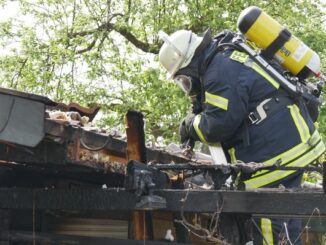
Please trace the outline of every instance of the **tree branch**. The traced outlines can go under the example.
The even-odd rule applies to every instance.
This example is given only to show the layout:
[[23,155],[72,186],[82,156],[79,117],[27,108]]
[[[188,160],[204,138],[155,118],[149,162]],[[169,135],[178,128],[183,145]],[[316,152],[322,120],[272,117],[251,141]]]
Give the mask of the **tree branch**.
[[89,35],[93,35],[97,30],[98,32],[98,28],[94,28],[96,29],[87,30],[78,32],[70,33],[68,35],[69,38],[73,38],[78,36],[82,36],[83,37]]
[[107,37],[107,34],[104,34],[100,41],[98,46],[97,51],[100,51],[101,47],[102,49],[103,44]]
[[94,47],[98,39],[99,38],[94,38],[93,40],[86,48],[79,50],[76,51],[77,54],[81,54],[89,51]]
[[[99,26],[97,28],[78,32],[70,33],[68,35],[69,38],[73,38],[79,36],[83,36],[94,35],[96,32],[103,31],[109,32],[113,30],[119,33],[120,34],[137,48],[147,53],[151,53],[156,54],[159,52],[159,46],[154,44],[150,44],[146,42],[144,42],[140,40],[134,35],[125,27],[122,27],[114,24],[110,22],[114,17],[119,16],[123,16],[122,14],[116,13],[111,16],[108,22],[103,23]],[[95,45],[97,39],[96,37],[93,41],[87,48],[77,51],[78,54],[86,52],[91,50]]]
[[159,46],[157,45],[151,44],[144,42],[141,41],[134,36],[131,32],[126,29],[128,28],[113,26],[113,30],[117,31],[119,33],[136,47],[140,49],[145,52],[149,53],[158,54],[159,50]]
[[14,89],[15,88],[17,87],[17,83],[16,82],[15,87],[14,84],[15,80],[17,81],[20,77],[25,66],[28,60],[28,58],[26,58],[21,62],[22,64],[18,72],[12,77],[10,87],[13,87],[14,85]]

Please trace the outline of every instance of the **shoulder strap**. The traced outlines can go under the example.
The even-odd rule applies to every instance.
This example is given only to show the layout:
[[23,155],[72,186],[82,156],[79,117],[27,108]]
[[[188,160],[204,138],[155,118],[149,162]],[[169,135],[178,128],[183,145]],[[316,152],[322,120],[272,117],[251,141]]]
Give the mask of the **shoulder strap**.
[[240,50],[241,49],[232,42],[232,41],[235,36],[236,35],[232,32],[228,30],[225,30],[221,32],[216,36],[215,35],[214,39],[217,43],[215,47],[211,52],[207,58],[206,58],[204,67],[207,67],[210,63],[214,56],[219,52],[223,50],[230,49],[236,50]]

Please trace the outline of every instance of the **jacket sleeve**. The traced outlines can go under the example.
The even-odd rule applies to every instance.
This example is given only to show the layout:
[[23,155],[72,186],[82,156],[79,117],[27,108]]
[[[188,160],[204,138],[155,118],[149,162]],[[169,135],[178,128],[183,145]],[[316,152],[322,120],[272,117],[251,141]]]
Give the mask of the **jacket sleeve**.
[[205,143],[223,142],[230,139],[241,126],[248,115],[248,105],[250,89],[250,79],[248,79],[248,68],[242,65],[228,59],[224,59],[223,63],[214,59],[208,69],[203,77],[204,88],[205,92],[205,108],[203,112],[195,116],[190,132],[192,137]]

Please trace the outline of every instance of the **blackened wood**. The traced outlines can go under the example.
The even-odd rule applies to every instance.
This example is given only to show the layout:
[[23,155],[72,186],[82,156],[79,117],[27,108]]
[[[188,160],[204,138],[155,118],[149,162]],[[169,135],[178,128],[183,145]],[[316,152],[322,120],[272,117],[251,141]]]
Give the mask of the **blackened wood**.
[[139,112],[131,110],[127,112],[126,117],[126,124],[127,144],[128,160],[137,160],[141,162],[146,163],[146,154],[145,139],[144,126],[143,115]]
[[[141,162],[146,163],[146,153],[145,140],[144,125],[143,116],[140,112],[129,110],[126,115],[126,123],[127,145],[127,157],[128,161],[133,160],[137,160]],[[134,239],[139,240],[148,240],[152,234],[150,225],[149,216],[143,211],[136,211],[132,213],[133,219],[132,218],[133,225],[133,231]]]
[[89,186],[87,185],[101,186],[105,184],[109,187],[124,187],[125,174],[112,172],[108,169],[101,167],[93,168],[72,163],[71,165],[53,165],[23,164],[0,162],[0,185],[3,187],[11,187],[38,188],[43,187],[56,186],[56,183],[66,183],[66,186],[76,184],[80,186]]
[[11,211],[5,210],[0,210],[0,230],[2,234],[2,236],[0,238],[0,245],[9,245],[9,240],[8,242],[9,234],[9,219],[10,221],[9,212]]
[[161,163],[165,164],[174,162],[175,163],[182,163],[189,162],[189,159],[185,157],[181,157],[174,155],[171,154],[165,151],[158,150],[147,148],[146,150],[147,162],[160,163]]
[[61,144],[54,142],[44,142],[33,148],[32,147],[14,146],[6,144],[0,144],[0,160],[11,162],[32,163],[49,164],[47,163],[56,164],[65,164],[66,160],[67,148],[65,144]]
[[[326,215],[326,196],[322,191],[296,192],[266,190],[246,191],[198,191],[176,190],[158,190],[153,193],[166,198],[167,206],[163,211],[180,212],[183,208],[184,212],[211,213],[218,211],[229,213],[242,213],[280,215],[297,215],[310,216],[316,208],[321,215]],[[42,210],[48,209],[57,210],[91,211],[96,210],[109,210],[130,211],[134,210],[137,199],[134,194],[123,189],[46,189],[38,189],[0,188],[0,209],[32,209],[33,199],[33,194],[35,198],[35,208]],[[181,202],[182,199],[186,201]]]
[[[70,235],[63,235],[46,233],[42,233],[36,232],[34,235],[32,232],[20,231],[11,231],[9,234],[9,241],[14,242],[33,242],[31,241],[46,243],[46,244],[77,245],[90,245],[88,244],[97,245],[109,244],[120,245],[143,245],[144,241],[129,240],[125,239],[121,239],[106,237],[93,237]],[[172,243],[160,241],[146,241],[146,245],[167,245]],[[0,240],[8,237],[7,235],[0,231]],[[183,243],[182,245],[188,245]]]
[[[68,145],[66,142],[75,140],[83,136],[83,140],[88,146],[96,148],[103,145],[103,150],[105,150],[108,155],[115,156],[124,159],[127,163],[127,142],[108,136],[93,132],[84,131],[82,134],[82,129],[75,128],[70,126],[58,123],[54,121],[46,120],[45,126],[48,137],[57,137],[62,139],[61,141],[57,142],[51,140],[45,140],[35,147],[26,147],[5,143],[0,143],[0,160],[12,162],[38,164],[67,164],[69,159],[67,155],[68,153],[67,149]],[[148,161],[164,163],[179,162],[185,162],[186,160],[176,156],[174,156],[166,152],[150,149],[144,149],[144,144],[142,143],[137,146],[141,154],[142,162],[146,162],[145,159],[148,155]]]
[[50,120],[46,120],[45,127],[46,132],[48,136],[57,137],[64,139],[62,140],[67,140],[71,141],[82,137],[84,142],[91,147],[96,147],[103,146],[103,149],[107,150],[109,154],[111,154],[126,158],[126,150],[127,146],[126,142],[122,141],[123,140],[116,139],[111,136],[104,135],[96,132],[86,131],[81,128],[78,128],[63,124]]
[[[127,142],[122,140],[111,137],[107,140],[107,136],[99,134],[95,132],[84,132],[82,135],[86,143],[93,144],[95,147],[100,145],[107,141],[105,148],[108,152],[110,154],[126,158],[127,150]],[[144,149],[144,143],[140,142],[139,149],[143,158],[145,158],[143,162],[147,159],[147,162],[154,162],[165,163],[178,162],[183,163],[188,161],[189,159],[184,158],[176,156],[164,151],[147,148]],[[65,140],[71,140],[75,139],[81,135],[81,129],[77,129],[67,125],[61,124],[57,122],[49,120],[46,120],[45,126],[46,132],[49,135],[63,138]],[[128,125],[136,129],[143,127],[143,122],[139,120],[138,125]],[[145,132],[140,132],[142,138],[144,133]],[[132,118],[136,117],[131,113]],[[131,130],[131,131],[132,134],[137,134]]]

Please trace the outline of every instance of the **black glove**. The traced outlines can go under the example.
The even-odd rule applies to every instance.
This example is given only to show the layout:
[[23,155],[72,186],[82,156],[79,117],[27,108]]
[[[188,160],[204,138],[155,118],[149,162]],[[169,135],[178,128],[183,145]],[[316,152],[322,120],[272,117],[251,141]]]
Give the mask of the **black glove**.
[[195,117],[195,115],[193,114],[189,114],[184,118],[179,127],[180,142],[181,142],[183,148],[185,148],[188,146],[192,148],[193,148],[194,144],[195,144],[195,140],[191,137],[190,132],[190,127],[192,127],[193,121]]
[[191,97],[192,107],[192,113],[197,114],[201,113],[203,110],[201,99],[201,93],[200,93],[195,96]]

